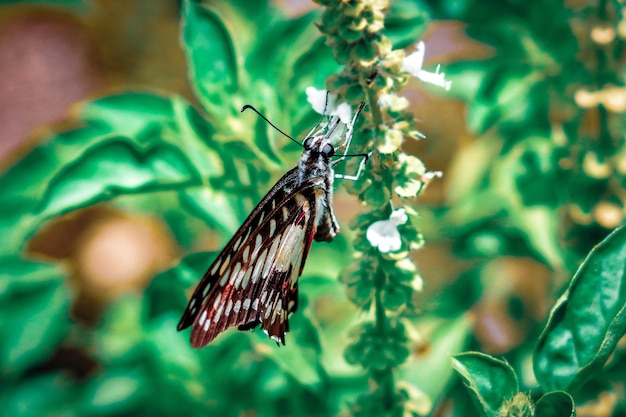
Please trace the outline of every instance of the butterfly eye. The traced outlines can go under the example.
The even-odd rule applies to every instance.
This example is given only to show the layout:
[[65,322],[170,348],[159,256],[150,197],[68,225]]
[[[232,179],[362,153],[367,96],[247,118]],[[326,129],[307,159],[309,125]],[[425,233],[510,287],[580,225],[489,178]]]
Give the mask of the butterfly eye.
[[312,142],[313,137],[308,137],[303,141],[302,145],[305,149],[310,150]]
[[333,156],[335,152],[335,150],[333,146],[329,144],[325,144],[322,150],[322,154],[326,157],[329,158]]

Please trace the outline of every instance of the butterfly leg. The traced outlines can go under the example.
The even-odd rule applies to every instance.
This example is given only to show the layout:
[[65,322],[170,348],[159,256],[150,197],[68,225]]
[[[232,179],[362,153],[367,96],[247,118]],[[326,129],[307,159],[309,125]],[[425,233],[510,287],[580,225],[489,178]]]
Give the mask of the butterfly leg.
[[360,177],[363,168],[366,162],[371,154],[371,151],[367,156],[363,156],[363,158],[359,164],[357,171],[355,175],[337,174],[335,174],[335,178],[338,179],[343,179],[355,181]]

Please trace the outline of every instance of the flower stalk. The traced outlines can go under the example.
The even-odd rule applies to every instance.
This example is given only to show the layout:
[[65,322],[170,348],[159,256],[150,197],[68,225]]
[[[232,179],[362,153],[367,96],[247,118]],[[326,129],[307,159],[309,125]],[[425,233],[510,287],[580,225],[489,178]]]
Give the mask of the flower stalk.
[[330,77],[326,87],[340,99],[354,105],[364,100],[368,106],[360,121],[361,128],[354,135],[354,152],[373,152],[361,176],[354,182],[345,185],[362,201],[364,211],[350,224],[356,232],[354,246],[356,251],[354,264],[341,274],[350,299],[365,312],[368,319],[353,330],[354,340],[344,353],[348,362],[362,366],[369,372],[371,391],[357,399],[351,409],[353,416],[386,415],[413,415],[409,405],[411,393],[419,390],[402,388],[405,382],[396,380],[395,370],[409,357],[408,338],[405,319],[414,315],[416,310],[412,300],[415,291],[421,290],[421,278],[408,253],[422,246],[424,238],[414,225],[417,213],[403,203],[405,199],[416,197],[430,180],[441,174],[426,171],[424,164],[418,158],[401,152],[403,140],[421,140],[424,136],[418,130],[407,99],[397,94],[413,76],[446,89],[451,85],[439,71],[433,73],[422,70],[425,45],[419,42],[415,51],[407,56],[404,50],[393,50],[391,41],[382,34],[385,16],[390,4],[390,0],[315,0],[325,7],[319,27],[338,62],[344,65],[343,71]]

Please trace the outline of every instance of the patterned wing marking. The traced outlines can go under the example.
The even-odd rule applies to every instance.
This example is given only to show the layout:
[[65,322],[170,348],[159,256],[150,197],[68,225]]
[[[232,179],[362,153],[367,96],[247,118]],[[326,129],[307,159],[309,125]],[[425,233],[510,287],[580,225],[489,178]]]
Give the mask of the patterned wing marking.
[[[225,255],[224,262],[230,257],[229,266],[225,268],[223,276],[216,285],[217,279],[212,278],[213,284],[202,299],[202,304],[194,318],[191,339],[192,347],[203,347],[229,327],[237,326],[241,329],[249,329],[260,323],[269,336],[284,344],[284,334],[288,329],[287,317],[289,312],[295,311],[297,304],[293,299],[297,294],[296,282],[299,276],[316,229],[320,199],[326,192],[320,188],[320,182],[312,179],[299,189],[292,192],[285,192],[285,198],[273,205],[274,209],[270,211],[264,210],[259,211],[266,214],[264,220],[259,223],[255,223],[256,218],[244,223],[260,224],[232,255]],[[212,265],[208,273],[214,270]],[[277,201],[273,199],[265,202]]]
[[[262,329],[273,339],[280,343],[284,344],[284,334],[289,331],[288,317],[297,309],[297,283],[310,248],[310,244],[317,228],[316,219],[312,214],[308,219],[304,210],[295,220],[295,225],[288,230],[280,245],[271,273],[273,277],[272,281],[276,283],[276,291],[269,294],[265,305],[265,309],[261,310],[260,319]],[[298,201],[304,207],[308,206],[304,201]],[[296,200],[305,198],[301,194]]]
[[[177,327],[178,331],[182,330],[193,324],[208,296],[216,286],[223,286],[233,270],[228,268],[234,260],[242,244],[246,242],[254,229],[258,232],[259,227],[268,216],[269,212],[275,209],[277,202],[284,201],[289,195],[289,191],[295,187],[297,176],[297,169],[294,168],[285,174],[274,186],[250,214],[211,265],[195,289]],[[261,234],[257,232],[257,238],[262,238]]]
[[340,227],[332,209],[332,176],[330,179],[326,179],[325,184],[325,188],[331,192],[325,193],[324,198],[321,199],[322,204],[320,204],[321,210],[320,222],[317,222],[318,226],[317,231],[314,237],[316,241],[332,241],[339,232],[340,231]]

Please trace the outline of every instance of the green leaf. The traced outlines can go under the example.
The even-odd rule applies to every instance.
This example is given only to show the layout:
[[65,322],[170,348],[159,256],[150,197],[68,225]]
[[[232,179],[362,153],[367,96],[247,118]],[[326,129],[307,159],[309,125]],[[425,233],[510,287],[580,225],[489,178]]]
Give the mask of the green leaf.
[[239,204],[241,199],[235,199],[227,193],[207,187],[198,187],[185,190],[179,194],[181,205],[187,210],[205,221],[208,225],[221,231],[224,236],[231,236],[240,226],[244,218],[244,214]]
[[293,64],[293,78],[289,80],[289,84],[286,86],[290,91],[287,98],[292,96],[293,100],[286,101],[286,104],[290,106],[294,121],[294,127],[293,134],[305,133],[317,120],[317,116],[306,103],[306,96],[305,91],[306,87],[312,86],[319,89],[325,87],[325,82],[329,75],[340,71],[342,69],[333,57],[332,49],[327,46],[323,38],[318,38],[310,42],[310,46],[302,51],[298,58]]
[[301,311],[289,318],[290,330],[287,334],[285,346],[278,346],[274,340],[268,338],[264,332],[255,329],[256,348],[259,352],[277,364],[281,369],[303,385],[315,390],[319,389],[323,372],[320,364],[321,346],[317,327],[308,315]]
[[272,128],[262,119],[259,117],[256,123],[254,132],[255,134],[255,143],[258,148],[268,160],[268,162],[273,163],[275,168],[279,168],[283,166],[283,164],[278,155],[276,149],[275,136],[270,133]]
[[45,219],[82,207],[111,199],[119,194],[144,192],[150,190],[176,188],[197,184],[200,180],[178,149],[165,145],[155,147],[145,153],[134,148],[122,138],[99,147],[93,148],[74,163],[68,165],[52,179],[36,210],[38,216]]
[[450,384],[453,374],[453,370],[450,366],[450,355],[459,353],[466,349],[473,325],[466,315],[448,320],[443,320],[436,318],[422,318],[416,324],[417,331],[427,336],[430,343],[428,351],[402,365],[399,371],[399,378],[407,381],[421,390],[435,403],[442,395]]
[[173,97],[172,102],[175,124],[172,128],[163,132],[163,139],[181,150],[204,180],[224,175],[225,169],[221,158],[228,157],[214,138],[216,130],[198,111],[185,100],[179,97]]
[[[480,90],[480,87],[485,75],[485,71],[489,71],[484,62],[468,61],[470,62],[457,62],[446,65],[445,71],[446,75],[446,79],[451,81],[454,87],[446,92],[446,96],[453,97],[471,103],[473,105]],[[481,142],[475,142],[473,145]]]
[[137,398],[142,394],[142,388],[146,390],[146,386],[141,384],[143,379],[138,371],[122,369],[120,370],[110,370],[106,372],[99,373],[96,379],[90,381],[89,388],[85,394],[87,398],[87,405],[92,413],[97,414],[111,415],[118,414],[132,406],[141,399]]
[[402,49],[417,41],[422,35],[426,29],[428,17],[424,7],[419,2],[408,0],[397,0],[392,3],[389,11],[385,18],[385,27],[382,33],[392,41],[394,49]]
[[493,68],[502,72],[495,72],[488,84],[484,79],[477,96],[468,109],[468,126],[475,133],[481,135],[485,133],[496,124],[501,125],[512,124],[516,126],[527,120],[530,115],[532,102],[528,102],[528,91],[537,83],[537,75],[530,73],[516,73],[505,68]]
[[160,131],[163,125],[171,124],[174,113],[171,99],[148,93],[130,92],[121,94],[104,97],[85,104],[80,110],[79,117],[90,125],[98,127],[108,132],[121,134],[133,138],[140,143],[147,143],[157,138],[153,133]]
[[[188,300],[188,295],[186,291],[193,289],[198,283],[215,258],[217,254],[210,252],[199,252],[184,257],[180,261],[178,265],[159,274],[153,278],[145,292],[146,303],[149,317],[153,318],[172,313],[181,314],[184,310]],[[172,328],[176,328],[175,324]]]
[[162,315],[157,319],[150,322],[149,327],[148,340],[149,354],[159,358],[158,365],[160,370],[165,375],[174,376],[179,380],[188,383],[198,382],[206,371],[198,359],[198,355],[199,351],[190,347],[188,334],[177,332],[174,337],[172,334],[174,328],[175,330],[184,304],[181,310]]
[[[202,179],[177,148],[164,144],[145,150],[135,148],[127,138],[111,137],[109,141],[87,148],[79,158],[65,164],[50,164],[48,173],[35,169],[32,175],[26,178],[24,195],[14,194],[0,195],[0,203],[4,200],[6,213],[0,220],[0,231],[7,241],[0,250],[7,254],[20,252],[25,242],[38,229],[43,221],[79,208],[109,200],[119,195],[169,190],[199,184]],[[37,152],[31,157],[25,158],[15,169],[8,172],[2,180],[25,180],[17,177],[23,169],[35,163],[41,158],[45,165],[47,152]],[[33,183],[39,178],[46,178],[46,189],[35,199],[28,195],[38,186]]]
[[44,415],[53,415],[57,417],[70,417],[86,414],[81,410],[82,392],[82,386],[62,372],[38,374],[22,379],[14,384],[9,384],[5,379],[0,390],[0,399],[3,409],[3,415],[9,416],[32,417],[40,417]]
[[620,226],[591,251],[570,282],[567,290],[557,301],[550,314],[549,320],[539,340],[534,357],[534,368],[537,379],[545,390],[564,390],[571,391],[578,388],[589,378],[599,371],[626,331],[626,229]]
[[53,265],[23,261],[15,258],[0,258],[0,333],[0,375],[4,378],[15,377],[25,370],[41,361],[52,353],[69,331],[69,316],[70,294],[65,284],[64,274],[60,267]]
[[566,391],[552,391],[542,396],[537,403],[535,409],[534,417],[576,417],[575,404],[573,399]]
[[551,138],[538,135],[526,137],[498,159],[490,175],[494,190],[501,196],[499,200],[504,203],[513,224],[522,231],[530,247],[550,265],[555,269],[562,268],[564,255],[558,239],[558,230],[560,223],[559,213],[555,208],[558,202],[560,182],[555,171],[556,162],[550,161],[554,154],[554,143]]
[[[343,355],[337,353],[345,351],[350,341],[346,334],[358,318],[360,311],[346,298],[345,289],[334,276],[330,277],[330,270],[335,271],[339,270],[340,266],[332,266],[324,269],[324,260],[349,260],[339,248],[332,252],[322,252],[314,250],[328,245],[319,245],[311,251],[304,275],[300,282],[301,294],[305,294],[310,301],[304,311],[311,316],[316,323],[320,323],[319,337],[322,345],[320,361],[326,374],[333,378],[352,378],[362,375],[362,369],[348,364]],[[313,265],[319,265],[320,275],[311,276],[311,269],[308,267]]]
[[21,252],[25,242],[40,226],[42,221],[74,209],[109,200],[117,195],[181,189],[186,186],[205,184],[208,179],[224,175],[224,167],[219,155],[220,149],[213,138],[215,130],[196,110],[181,98],[168,98],[142,93],[130,93],[105,98],[86,104],[81,114],[91,125],[56,135],[50,141],[39,146],[0,177],[0,203],[4,208],[4,215],[0,219],[0,233],[4,236],[0,253],[10,254]]
[[453,368],[460,374],[468,388],[472,397],[475,401],[481,411],[481,415],[492,417],[500,417],[500,411],[507,401],[511,399],[518,393],[519,389],[517,378],[511,366],[504,362],[488,355],[476,352],[470,352],[454,356],[453,361]]
[[[146,148],[165,142],[180,149],[192,163],[204,178],[223,175],[223,165],[219,157],[220,149],[218,144],[214,139],[216,129],[184,98],[174,95],[170,97],[163,97],[153,94],[131,92],[102,98],[85,104],[80,113],[81,118],[90,125],[110,134],[123,136],[141,148]],[[91,136],[85,134],[83,140],[86,145],[95,145]]]
[[237,56],[230,33],[218,15],[213,11],[203,6],[199,0],[184,0],[182,5],[183,9],[182,38],[183,46],[188,62],[190,80],[204,109],[215,118],[219,118],[220,105],[227,99],[228,95],[237,91],[239,87]]
[[[289,90],[292,86],[292,79],[298,79],[299,74],[294,72],[294,67],[299,58],[310,51],[316,40],[320,38],[320,33],[312,23],[319,13],[308,13],[293,19],[285,19],[276,13],[276,17],[269,22],[260,22],[258,35],[263,41],[254,43],[246,58],[246,67],[255,81],[258,79],[262,79],[275,88],[275,94],[282,99],[290,99],[287,95],[294,92]],[[268,51],[267,45],[273,45]],[[266,71],[269,66],[273,71]]]
[[88,146],[97,145],[110,139],[111,135],[107,130],[100,127],[90,126],[56,135],[47,142],[37,147],[0,177],[0,200],[5,208],[11,208],[19,206],[24,202],[31,204],[39,199],[42,194],[46,191],[48,182],[65,163],[77,159]]

